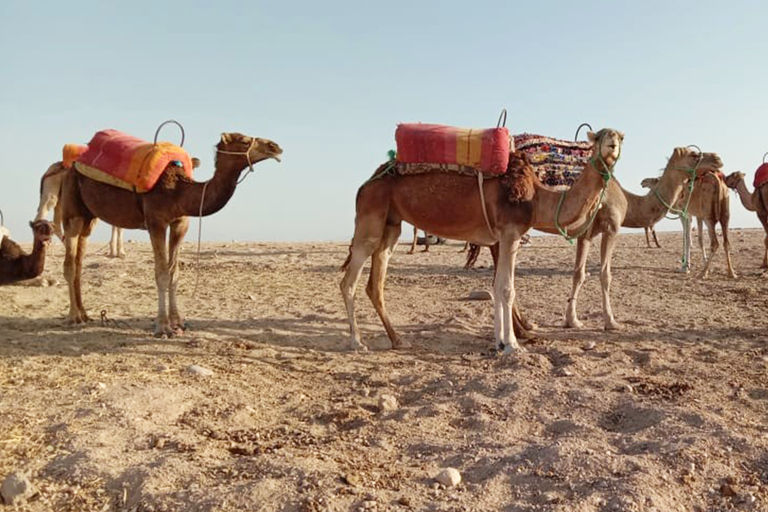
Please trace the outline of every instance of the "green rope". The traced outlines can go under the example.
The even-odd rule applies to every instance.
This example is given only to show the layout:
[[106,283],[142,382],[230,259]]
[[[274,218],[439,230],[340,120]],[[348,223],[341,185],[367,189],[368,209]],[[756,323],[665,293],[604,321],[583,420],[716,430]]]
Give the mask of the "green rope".
[[560,225],[559,218],[562,206],[566,195],[569,190],[565,190],[561,193],[555,213],[555,225],[560,235],[564,237],[567,242],[573,245],[575,240],[582,236],[590,229],[603,202],[608,184],[613,178],[612,171],[620,157],[621,149],[619,146],[619,153],[613,165],[609,166],[602,156],[601,149],[601,144],[606,132],[602,132],[595,145],[598,151],[598,158],[605,171],[601,171],[595,162],[594,157],[590,157],[590,162],[595,169],[599,172],[603,180],[603,185],[598,202],[589,220],[581,231],[577,234],[573,235],[569,235],[566,229]]
[[395,174],[396,168],[397,166],[396,151],[391,149],[387,153],[388,157],[388,161],[386,165],[379,173],[375,174],[364,183],[361,187],[366,185],[374,181],[382,178],[386,176]]

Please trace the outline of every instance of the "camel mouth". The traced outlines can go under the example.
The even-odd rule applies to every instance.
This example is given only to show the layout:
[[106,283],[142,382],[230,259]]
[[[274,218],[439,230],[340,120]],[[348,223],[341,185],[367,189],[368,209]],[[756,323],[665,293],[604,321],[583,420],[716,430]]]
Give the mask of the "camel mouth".
[[278,155],[274,155],[270,158],[272,158],[277,161],[280,162],[281,162],[281,157]]

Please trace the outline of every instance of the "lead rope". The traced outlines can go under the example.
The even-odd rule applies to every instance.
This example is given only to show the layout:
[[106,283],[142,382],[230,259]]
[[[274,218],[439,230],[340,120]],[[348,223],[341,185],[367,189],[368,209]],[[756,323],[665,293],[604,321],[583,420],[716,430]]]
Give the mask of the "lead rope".
[[[198,289],[200,273],[201,240],[202,230],[202,213],[207,187],[211,180],[204,182],[198,214],[198,235],[196,261],[196,275],[195,286],[193,292],[193,298],[196,298]],[[247,159],[249,169],[245,175],[236,182],[236,186],[243,182],[250,173],[254,172],[253,165],[251,160],[250,153],[257,139],[252,139],[250,146],[246,152],[233,152],[217,149],[217,153],[236,155],[245,155]]]
[[487,228],[491,237],[495,239],[496,235],[495,231],[491,227],[487,211],[487,207],[485,201],[483,183],[483,173],[480,171],[476,171],[478,182],[478,186],[481,203],[481,208],[486,225]]

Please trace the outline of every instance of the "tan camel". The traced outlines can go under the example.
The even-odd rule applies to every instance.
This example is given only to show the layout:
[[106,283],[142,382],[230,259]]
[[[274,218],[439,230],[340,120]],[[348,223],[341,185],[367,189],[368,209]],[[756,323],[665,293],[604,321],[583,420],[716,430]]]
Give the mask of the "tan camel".
[[[602,233],[601,248],[601,282],[604,324],[605,330],[617,329],[622,326],[615,320],[610,301],[610,287],[612,280],[611,259],[620,227],[638,228],[654,224],[663,218],[667,212],[668,206],[674,203],[682,192],[686,180],[697,171],[718,171],[722,165],[720,158],[714,153],[699,153],[686,148],[675,148],[663,173],[654,186],[652,191],[644,196],[635,195],[623,189],[615,179],[608,184],[603,204],[590,227],[583,226],[575,228],[576,232],[583,232],[577,242],[577,252],[573,278],[572,292],[567,305],[565,327],[582,327],[583,323],[578,318],[576,311],[577,300],[580,289],[586,279],[586,262],[592,239]],[[519,333],[530,329],[530,323],[516,310],[515,327]],[[468,264],[472,263],[480,248],[475,248],[468,258]],[[558,233],[551,229],[540,229],[547,232]],[[495,247],[491,249],[495,259]]]
[[768,268],[768,188],[764,184],[758,187],[751,193],[748,191],[747,186],[744,180],[746,174],[737,171],[726,177],[725,183],[727,187],[736,190],[743,205],[749,211],[755,211],[766,233],[764,241],[765,250],[762,263],[760,268]]
[[[178,280],[178,259],[181,243],[188,228],[188,216],[208,216],[222,209],[232,196],[242,171],[254,164],[270,157],[279,161],[282,150],[275,142],[234,133],[223,133],[218,144],[214,177],[206,182],[195,182],[186,177],[181,167],[169,165],[151,192],[139,194],[90,179],[73,170],[66,171],[62,184],[60,205],[65,237],[66,251],[64,265],[64,274],[69,287],[70,301],[69,322],[80,323],[89,320],[81,298],[81,284],[82,264],[88,239],[97,218],[115,226],[130,229],[148,229],[155,260],[155,275],[158,292],[158,314],[155,329],[156,336],[177,334],[184,329],[184,321],[178,310],[176,295]],[[170,240],[168,244],[167,233],[170,226]]]
[[[697,220],[699,244],[704,264],[703,268],[698,277],[704,278],[708,276],[711,264],[719,245],[716,232],[716,226],[719,221],[721,226],[724,250],[729,278],[737,277],[732,264],[728,234],[728,226],[730,217],[728,188],[725,183],[725,179],[721,172],[715,173],[705,173],[695,179],[693,192],[689,194],[687,188],[675,205],[675,209],[682,209],[688,204],[688,216],[681,217],[685,241],[683,257],[682,271],[686,272],[690,271],[692,236],[691,216],[695,216]],[[707,258],[703,240],[703,226],[706,222],[710,239],[710,254]]]
[[348,316],[352,349],[364,349],[354,312],[355,291],[366,259],[372,257],[369,281],[366,290],[385,328],[394,348],[407,347],[394,330],[386,310],[383,293],[388,262],[399,237],[402,220],[440,237],[470,241],[483,245],[499,244],[499,259],[494,284],[494,333],[497,344],[507,354],[521,349],[514,334],[512,323],[512,306],[515,300],[514,279],[515,260],[521,237],[531,228],[553,227],[558,223],[566,228],[583,223],[597,205],[606,180],[610,179],[612,169],[619,156],[623,133],[610,129],[604,129],[596,134],[590,132],[589,137],[594,147],[589,163],[558,208],[563,196],[539,183],[524,153],[511,153],[509,167],[504,177],[487,178],[483,181],[471,176],[438,172],[409,175],[390,174],[391,164],[383,164],[357,192],[355,230],[347,259],[342,267],[345,272],[340,284]]
[[[414,226],[413,235],[413,239],[411,247],[407,254],[414,254],[417,245],[418,239],[418,228]],[[424,232],[424,244],[425,248],[421,252],[429,252],[430,243],[429,242],[429,234],[426,232]]]
[[578,240],[572,290],[566,309],[565,327],[582,327],[583,323],[578,318],[576,311],[578,293],[586,278],[586,261],[592,239],[602,233],[601,248],[601,281],[604,329],[617,329],[621,327],[614,317],[610,300],[610,288],[612,280],[611,261],[620,227],[638,228],[650,226],[661,220],[683,191],[685,182],[698,171],[718,171],[722,166],[722,162],[716,153],[699,153],[687,148],[675,148],[655,188],[644,196],[635,195],[623,189],[615,179],[609,183],[603,206],[599,211],[593,223]]
[[[60,212],[56,207],[59,199],[62,182],[66,168],[61,160],[51,165],[41,178],[40,189],[40,199],[35,221],[39,220],[46,219],[50,210],[54,211],[53,226],[54,230],[59,239],[63,240],[63,232],[61,223]],[[112,225],[109,247],[109,257],[118,258],[124,258],[126,254],[123,241],[123,229]],[[193,169],[199,167],[200,160],[196,158],[192,158]]]
[[[658,240],[657,235],[655,231],[655,224],[647,227],[644,227],[644,231],[646,240],[647,247],[651,249],[649,234],[652,235],[653,240],[657,248],[661,248],[660,244]],[[645,188],[652,189],[657,188],[659,180],[658,176],[653,178],[646,178],[641,181],[641,186]]]

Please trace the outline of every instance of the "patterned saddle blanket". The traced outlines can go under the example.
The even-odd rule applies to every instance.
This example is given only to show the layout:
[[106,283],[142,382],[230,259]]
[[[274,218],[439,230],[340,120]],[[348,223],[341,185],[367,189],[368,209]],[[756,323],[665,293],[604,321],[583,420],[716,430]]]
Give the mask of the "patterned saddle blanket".
[[464,171],[473,172],[477,170],[485,173],[498,175],[506,172],[509,161],[509,154],[512,149],[510,134],[506,128],[482,129],[468,129],[434,124],[412,123],[398,125],[395,135],[397,146],[396,158],[398,163],[398,169],[406,173],[427,172],[427,170]]
[[533,168],[541,182],[548,186],[561,190],[570,188],[583,170],[592,151],[592,143],[583,141],[566,141],[535,134],[524,133],[513,136],[515,150],[525,152]]
[[183,148],[167,142],[151,143],[116,130],[108,129],[96,133],[89,143],[86,151],[76,158],[74,165],[75,169],[82,174],[98,181],[141,193],[151,191],[168,165],[176,165],[182,167],[187,177],[191,178],[193,168],[190,156]]

